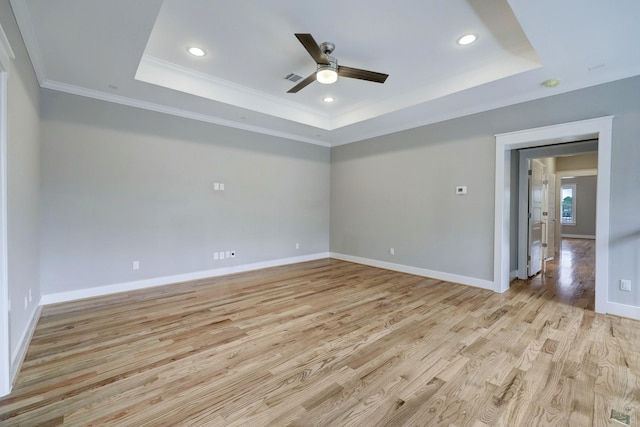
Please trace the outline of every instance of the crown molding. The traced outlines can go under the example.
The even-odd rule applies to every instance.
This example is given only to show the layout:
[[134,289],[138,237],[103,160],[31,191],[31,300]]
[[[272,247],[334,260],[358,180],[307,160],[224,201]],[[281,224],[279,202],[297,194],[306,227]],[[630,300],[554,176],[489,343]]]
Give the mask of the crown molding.
[[290,133],[282,132],[271,129],[223,119],[182,109],[121,96],[50,80],[46,80],[41,86],[44,88],[104,101],[147,110],[199,121],[272,136],[326,147],[330,147],[330,144],[326,142],[304,137]]

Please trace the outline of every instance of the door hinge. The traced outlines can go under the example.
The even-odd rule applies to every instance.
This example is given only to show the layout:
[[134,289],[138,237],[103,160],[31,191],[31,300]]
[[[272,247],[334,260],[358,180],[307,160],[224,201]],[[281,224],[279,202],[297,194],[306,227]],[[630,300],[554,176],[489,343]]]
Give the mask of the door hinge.
[[543,183],[544,185],[548,185],[549,183],[549,181],[548,180],[544,180]]
[[545,248],[549,247],[548,246],[548,244],[546,243],[542,243],[542,247]]
[[544,216],[548,216],[548,212],[542,212],[543,217]]
[[528,256],[527,259],[527,261],[531,261],[531,256]]
[[528,171],[528,175],[531,176],[532,175],[532,171],[530,168]]

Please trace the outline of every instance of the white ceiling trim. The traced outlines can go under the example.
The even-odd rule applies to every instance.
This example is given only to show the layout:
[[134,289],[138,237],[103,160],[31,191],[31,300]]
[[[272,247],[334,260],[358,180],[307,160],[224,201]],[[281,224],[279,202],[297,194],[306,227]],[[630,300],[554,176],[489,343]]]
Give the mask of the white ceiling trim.
[[136,80],[152,84],[239,107],[316,127],[327,130],[331,129],[331,119],[329,115],[319,110],[308,108],[298,103],[285,101],[260,91],[255,90],[184,67],[147,54],[144,54],[141,60],[135,76]]
[[67,84],[50,80],[47,80],[40,86],[44,88],[81,96],[147,110],[199,121],[243,130],[267,135],[327,147],[331,146],[327,142],[321,141],[271,129],[218,118],[208,115],[193,112],[178,108],[170,107],[164,105],[111,94],[104,92]]

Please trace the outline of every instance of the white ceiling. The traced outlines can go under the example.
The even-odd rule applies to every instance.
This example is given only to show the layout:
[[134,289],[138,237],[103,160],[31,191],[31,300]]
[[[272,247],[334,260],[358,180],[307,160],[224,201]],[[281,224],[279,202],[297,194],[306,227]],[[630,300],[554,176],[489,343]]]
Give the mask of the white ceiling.
[[[640,74],[640,60],[635,35],[640,9],[639,0],[395,0],[325,0],[320,9],[315,3],[297,0],[146,0],[142,1],[120,0],[10,0],[40,83],[43,87],[316,144],[333,146]],[[285,92],[296,84],[283,78],[291,72],[306,77],[315,71],[315,64],[293,33],[311,33],[317,42],[332,41],[340,64],[390,74],[384,85],[341,77],[335,85],[323,85],[315,82],[293,95]],[[478,42],[468,46],[457,45],[456,39],[467,32],[479,35]],[[208,53],[197,59],[186,52],[189,46],[199,46]],[[556,88],[542,87],[541,82],[551,78],[561,79]],[[321,100],[328,94],[336,99],[329,105]]]

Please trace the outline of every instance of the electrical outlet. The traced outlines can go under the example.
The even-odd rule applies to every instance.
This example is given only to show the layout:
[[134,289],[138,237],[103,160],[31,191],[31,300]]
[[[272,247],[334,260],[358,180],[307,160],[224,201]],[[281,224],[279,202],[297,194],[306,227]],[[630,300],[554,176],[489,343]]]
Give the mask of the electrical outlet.
[[631,290],[631,280],[620,279],[620,290],[630,292]]
[[219,258],[220,260],[224,260],[225,258],[225,252],[221,251],[220,253],[219,251]]
[[139,270],[140,266],[140,262],[138,261],[133,261],[132,266],[133,270]]
[[389,251],[390,255],[395,255],[395,250],[394,248],[390,248]]
[[297,250],[300,249],[300,243],[296,243],[295,247],[296,247]]

